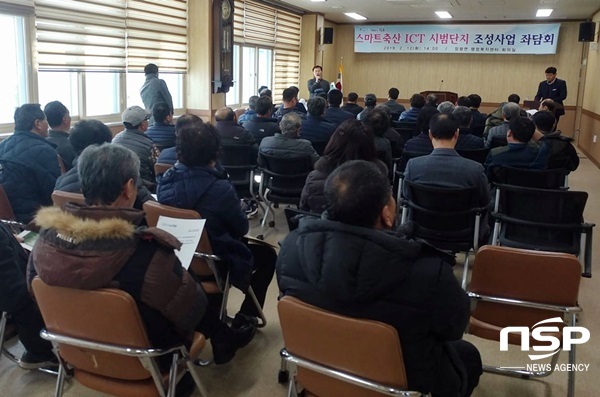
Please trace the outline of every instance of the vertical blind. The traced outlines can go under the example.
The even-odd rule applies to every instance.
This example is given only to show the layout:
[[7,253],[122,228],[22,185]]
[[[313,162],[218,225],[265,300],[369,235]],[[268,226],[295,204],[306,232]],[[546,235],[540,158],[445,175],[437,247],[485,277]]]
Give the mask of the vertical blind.
[[283,89],[292,85],[299,86],[299,81],[301,30],[301,16],[250,0],[235,0],[234,27],[234,43],[244,45],[252,45],[274,49],[274,68],[273,72],[274,78],[272,89],[275,101],[280,100]]
[[187,68],[187,0],[35,0],[37,51],[38,70],[125,71],[141,71],[149,61],[158,64],[162,71],[172,71],[185,72]]

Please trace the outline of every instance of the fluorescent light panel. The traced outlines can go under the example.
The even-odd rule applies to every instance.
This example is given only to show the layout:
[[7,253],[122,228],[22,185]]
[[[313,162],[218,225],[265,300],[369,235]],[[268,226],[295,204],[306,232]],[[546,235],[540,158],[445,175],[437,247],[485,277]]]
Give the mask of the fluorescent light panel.
[[536,15],[536,17],[548,17],[552,14],[553,10],[554,9],[538,9]]
[[439,18],[444,19],[451,19],[453,18],[451,14],[449,12],[445,11],[435,11],[435,12]]
[[357,13],[351,12],[347,13],[343,13],[347,16],[356,20],[366,20],[367,18]]
[[324,2],[327,0],[311,0],[311,2]]

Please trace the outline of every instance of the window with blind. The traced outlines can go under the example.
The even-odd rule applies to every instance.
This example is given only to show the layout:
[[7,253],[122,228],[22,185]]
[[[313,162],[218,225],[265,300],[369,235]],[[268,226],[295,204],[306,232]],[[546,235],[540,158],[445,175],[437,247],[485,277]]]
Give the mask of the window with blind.
[[[234,43],[242,48],[254,48],[255,53],[263,55],[255,59],[266,59],[266,50],[271,50],[268,66],[264,61],[258,61],[253,64],[256,70],[252,71],[243,69],[250,62],[244,62],[243,51],[241,59],[233,62],[240,68],[239,73],[233,72],[239,79],[233,89],[234,93],[228,94],[227,101],[229,105],[240,105],[248,102],[249,94],[256,95],[257,89],[262,85],[268,85],[273,93],[275,103],[280,102],[283,89],[292,85],[299,86],[299,67],[301,27],[301,16],[260,3],[249,0],[235,0],[234,27]],[[271,79],[270,84],[261,83],[267,74]],[[253,78],[252,89],[248,88],[250,84],[247,80]],[[271,69],[272,73],[265,71],[267,67]]]
[[[120,113],[126,106],[141,105],[139,90],[144,80],[143,68],[147,63],[154,63],[160,66],[161,78],[173,83],[173,87],[169,86],[176,108],[184,107],[183,75],[187,70],[187,0],[34,0],[36,20],[37,54],[39,97],[58,99],[71,109],[71,114],[77,116],[97,116]],[[72,89],[64,89],[66,81]]]

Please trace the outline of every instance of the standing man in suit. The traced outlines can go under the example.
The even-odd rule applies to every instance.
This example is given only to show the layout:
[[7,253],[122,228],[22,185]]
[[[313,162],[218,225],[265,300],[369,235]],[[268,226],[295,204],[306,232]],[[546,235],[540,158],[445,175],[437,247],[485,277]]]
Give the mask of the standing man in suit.
[[546,80],[539,83],[538,90],[534,100],[541,101],[545,99],[551,99],[556,103],[561,105],[556,107],[555,112],[556,124],[558,125],[560,116],[565,114],[563,105],[563,101],[567,98],[567,88],[566,81],[557,78],[557,69],[554,67],[549,67],[545,70]]
[[308,80],[307,85],[309,93],[310,94],[309,99],[311,99],[318,95],[322,93],[327,94],[330,88],[330,83],[322,78],[322,74],[323,70],[320,65],[315,65],[312,70],[314,76],[312,79]]
[[[488,181],[482,165],[474,161],[461,157],[454,149],[459,136],[459,123],[453,115],[440,113],[433,116],[429,124],[429,134],[434,150],[428,155],[414,158],[408,161],[404,175],[405,180],[425,185],[447,188],[479,187],[479,205],[483,207],[488,205],[490,201],[490,192],[488,186]],[[409,188],[404,184],[404,197],[410,198]]]

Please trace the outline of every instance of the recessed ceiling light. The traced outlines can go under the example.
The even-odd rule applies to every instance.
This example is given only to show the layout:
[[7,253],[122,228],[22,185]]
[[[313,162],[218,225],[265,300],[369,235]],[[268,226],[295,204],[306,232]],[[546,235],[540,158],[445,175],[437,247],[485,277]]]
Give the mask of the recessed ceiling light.
[[331,6],[332,9],[341,9],[344,7],[337,5],[339,6]]
[[313,2],[324,2],[327,0],[310,0]]
[[536,17],[548,17],[552,14],[553,10],[554,9],[538,9],[536,15]]
[[451,14],[449,12],[445,11],[435,11],[435,12],[439,18],[444,19],[451,19],[453,18]]
[[347,16],[356,20],[366,20],[367,18],[357,13],[349,12],[351,13],[343,13]]

